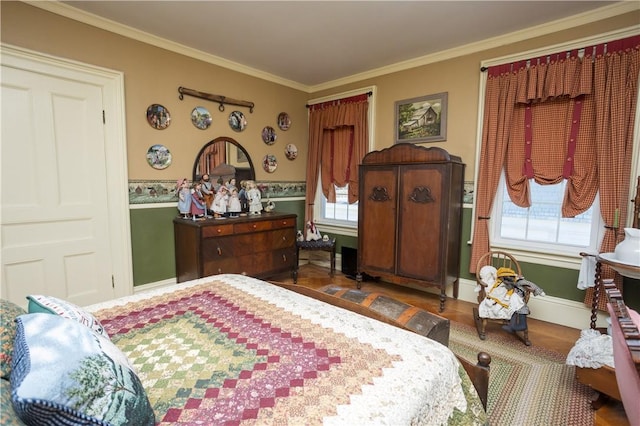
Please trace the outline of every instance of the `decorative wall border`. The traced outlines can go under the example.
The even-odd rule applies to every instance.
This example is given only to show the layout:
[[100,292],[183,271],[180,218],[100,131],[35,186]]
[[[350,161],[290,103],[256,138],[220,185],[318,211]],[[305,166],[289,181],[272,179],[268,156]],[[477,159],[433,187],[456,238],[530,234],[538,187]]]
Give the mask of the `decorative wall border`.
[[[129,204],[146,204],[177,203],[178,199],[176,190],[177,180],[129,180],[128,184],[129,198]],[[280,198],[299,197],[304,197],[306,193],[306,182],[256,182],[262,193],[262,198],[276,199]]]

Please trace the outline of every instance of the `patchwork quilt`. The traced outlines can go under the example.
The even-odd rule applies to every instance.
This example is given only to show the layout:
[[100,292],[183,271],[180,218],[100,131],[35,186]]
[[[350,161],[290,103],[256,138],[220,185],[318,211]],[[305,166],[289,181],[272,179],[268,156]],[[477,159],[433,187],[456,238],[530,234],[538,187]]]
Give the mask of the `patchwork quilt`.
[[451,351],[435,341],[287,290],[263,281],[239,275],[218,275],[91,306],[86,309],[93,312],[115,344],[125,353],[140,379],[155,413],[158,424],[205,425],[354,425],[386,424],[390,425],[487,424],[486,416],[471,382]]

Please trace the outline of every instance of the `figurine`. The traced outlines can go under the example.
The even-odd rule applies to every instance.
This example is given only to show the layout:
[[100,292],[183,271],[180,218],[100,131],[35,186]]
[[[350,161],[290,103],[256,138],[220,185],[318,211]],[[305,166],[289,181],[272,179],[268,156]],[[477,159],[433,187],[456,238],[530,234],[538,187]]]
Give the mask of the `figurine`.
[[297,230],[296,237],[296,241],[301,242],[305,241],[304,240],[304,238],[303,234],[301,230]]
[[249,202],[249,214],[254,215],[261,214],[262,208],[261,197],[261,193],[254,181],[250,180],[251,181],[247,181],[247,198]]
[[321,239],[322,238],[319,231],[316,227],[314,223],[312,221],[308,221],[306,227],[307,227],[306,240],[307,241],[316,241]]
[[267,199],[267,202],[265,207],[264,208],[265,212],[270,212],[274,210],[275,208],[275,203],[269,199]]
[[247,212],[249,209],[248,205],[248,201],[246,193],[247,190],[246,185],[247,180],[242,180],[240,183],[240,189],[238,194],[242,212]]
[[229,179],[226,184],[227,188],[227,189],[231,190],[232,188],[236,188],[237,190],[236,182],[236,178],[233,177]]
[[201,191],[204,198],[206,208],[205,215],[206,217],[211,210],[211,208],[213,201],[215,192],[209,176],[208,174],[203,174],[200,181],[202,186],[201,187]]
[[191,193],[189,187],[189,183],[187,178],[184,178],[177,181],[178,201],[178,209],[185,219],[189,217],[191,206]]
[[228,200],[229,196],[228,193],[228,189],[223,185],[218,188],[218,190],[215,195],[214,200],[212,205],[212,209],[216,218],[223,217],[227,211]]
[[241,211],[241,206],[238,194],[238,190],[235,186],[231,187],[228,202],[228,211],[230,217],[237,217]]
[[202,186],[200,182],[198,182],[193,185],[191,192],[191,201],[190,212],[194,220],[199,217],[206,216],[206,209],[205,200],[201,191]]

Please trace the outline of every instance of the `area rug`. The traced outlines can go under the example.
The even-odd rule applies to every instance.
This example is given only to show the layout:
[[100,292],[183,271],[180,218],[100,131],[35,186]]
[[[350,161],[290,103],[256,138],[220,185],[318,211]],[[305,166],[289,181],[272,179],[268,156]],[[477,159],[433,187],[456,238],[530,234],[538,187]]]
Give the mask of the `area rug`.
[[526,346],[517,339],[505,333],[491,333],[484,341],[479,339],[475,328],[451,321],[449,348],[458,355],[475,362],[479,351],[485,351],[492,356],[487,410],[491,426],[512,425],[593,425],[595,416],[590,404],[592,393],[590,388],[577,382],[575,378],[575,367],[566,365],[564,355],[534,346]]

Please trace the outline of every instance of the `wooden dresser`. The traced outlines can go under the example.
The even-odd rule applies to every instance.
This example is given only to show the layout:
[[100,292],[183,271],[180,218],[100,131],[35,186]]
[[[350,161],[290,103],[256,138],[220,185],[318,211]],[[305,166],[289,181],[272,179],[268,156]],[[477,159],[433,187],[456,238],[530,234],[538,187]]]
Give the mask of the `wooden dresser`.
[[225,273],[237,273],[262,278],[285,271],[292,271],[296,264],[296,215],[276,213],[272,212],[254,216],[222,219],[210,219],[195,221],[178,217],[174,219],[176,272],[177,282],[182,282],[211,275]]
[[440,311],[444,310],[446,285],[453,283],[453,296],[458,297],[463,192],[465,166],[459,157],[450,155],[443,149],[436,147],[427,148],[411,144],[401,143],[380,151],[372,151],[364,157],[359,169],[358,279],[358,288],[363,274],[378,277],[387,282],[422,289],[435,286],[440,288]]

